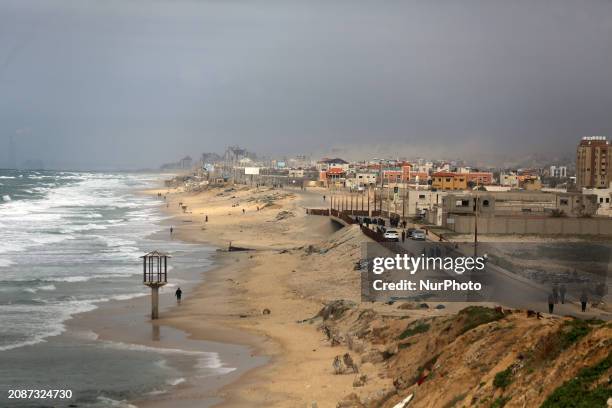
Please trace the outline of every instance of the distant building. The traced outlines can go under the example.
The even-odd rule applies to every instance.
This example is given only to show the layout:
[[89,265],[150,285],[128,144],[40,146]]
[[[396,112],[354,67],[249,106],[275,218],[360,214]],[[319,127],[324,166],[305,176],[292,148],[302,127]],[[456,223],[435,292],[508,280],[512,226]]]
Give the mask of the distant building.
[[193,165],[193,161],[191,157],[190,156],[186,156],[180,160],[179,163],[179,168],[182,169],[190,169]]
[[302,169],[289,169],[288,174],[289,177],[292,178],[303,178],[305,174],[305,171]]
[[366,173],[358,172],[360,173],[356,173],[354,180],[356,187],[365,187],[369,186],[376,185],[377,181],[378,174],[370,172]]
[[328,170],[323,170],[319,172],[319,181],[323,183],[324,185],[329,186],[335,186],[340,187],[345,186],[346,176],[346,171],[340,168],[335,167]]
[[383,170],[383,176],[386,184],[401,183],[402,181],[403,172],[400,170]]
[[465,190],[468,188],[467,183],[467,175],[458,173],[446,172],[439,172],[432,174],[432,188],[439,190]]
[[[570,193],[516,192],[489,192],[478,195],[478,211],[481,216],[554,216],[581,217],[595,215],[598,207],[596,196],[591,194]],[[462,194],[450,194],[443,198],[444,214],[473,215],[475,207],[474,202],[476,196],[472,192]]]
[[598,206],[597,213],[595,214],[602,216],[612,217],[612,184],[607,188],[583,189],[582,193],[586,195],[594,195],[598,198],[596,198]]
[[325,158],[317,162],[316,168],[321,171],[325,171],[332,168],[339,168],[345,170],[345,171],[349,169],[349,163],[341,158]]
[[590,136],[588,137],[583,137],[577,148],[576,165],[576,184],[579,189],[586,188],[607,188],[612,180],[610,172],[610,162],[612,159],[612,150],[609,142],[605,136]]
[[513,172],[509,173],[502,173],[500,176],[500,185],[502,186],[506,186],[516,188],[518,188],[519,184],[519,178],[517,174]]
[[561,178],[566,178],[567,176],[567,167],[565,166],[556,166],[552,165],[554,166],[550,166],[550,177]]
[[490,172],[472,172],[468,173],[459,173],[464,174],[467,178],[468,183],[472,182],[476,186],[488,185],[493,184],[493,174]]

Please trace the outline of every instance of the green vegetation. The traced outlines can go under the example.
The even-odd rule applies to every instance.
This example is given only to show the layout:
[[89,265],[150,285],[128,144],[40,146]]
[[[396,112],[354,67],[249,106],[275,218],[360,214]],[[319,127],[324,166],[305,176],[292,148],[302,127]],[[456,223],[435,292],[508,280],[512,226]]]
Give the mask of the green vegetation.
[[409,348],[413,343],[407,342],[405,343],[399,343],[398,345],[398,349],[400,349],[400,350]]
[[441,354],[436,354],[438,355],[435,355],[424,363],[423,365],[418,367],[415,376],[412,383],[416,383],[419,379],[425,372],[425,371],[429,371],[431,376],[431,372],[438,359],[440,355]]
[[575,319],[570,321],[565,322],[561,329],[561,337],[560,341],[562,350],[567,348],[588,334],[592,329],[590,323],[592,322],[584,320]]
[[528,354],[526,366],[528,370],[539,364],[554,360],[564,351],[580,340],[591,332],[594,325],[599,325],[602,323],[597,320],[588,320],[572,319],[574,320],[565,321],[558,331],[541,339],[537,346],[532,350]]
[[512,367],[509,367],[504,370],[496,374],[493,381],[493,386],[496,388],[505,388],[510,385],[513,380],[513,378]]
[[580,370],[576,377],[566,382],[555,390],[544,402],[540,408],[578,408],[605,407],[608,399],[612,397],[612,389],[609,378],[603,383],[595,385],[600,377],[612,367],[612,351],[608,356],[595,365]]
[[479,306],[471,306],[461,310],[458,314],[463,321],[463,326],[460,331],[460,335],[478,326],[484,324],[499,320],[503,318],[504,314],[500,311],[490,308]]
[[418,334],[426,332],[430,329],[430,325],[424,322],[420,321],[419,321],[409,325],[404,331],[400,334],[399,339],[402,340],[415,335]]
[[505,405],[510,399],[510,397],[505,397],[501,396],[503,397],[499,397],[493,401],[493,402],[490,406],[490,408],[503,408]]

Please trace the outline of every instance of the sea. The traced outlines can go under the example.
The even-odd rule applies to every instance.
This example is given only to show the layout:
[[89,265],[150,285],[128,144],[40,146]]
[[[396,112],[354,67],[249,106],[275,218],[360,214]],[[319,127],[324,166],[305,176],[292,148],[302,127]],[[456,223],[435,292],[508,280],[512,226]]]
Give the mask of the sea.
[[[163,249],[173,256],[169,266],[170,283],[164,290],[168,299],[177,285],[188,286],[196,283],[201,272],[212,265],[213,248],[168,239],[166,216],[162,211],[164,200],[139,193],[144,189],[158,186],[163,174],[55,171],[0,170],[0,407],[131,407],[130,401],[144,396],[161,394],[186,381],[184,367],[199,370],[201,375],[219,375],[233,370],[221,361],[218,354],[197,348],[189,350],[146,346],[111,340],[100,340],[95,331],[70,329],[68,322],[78,314],[149,295],[148,289],[141,282],[141,255],[155,249]],[[69,389],[73,397],[62,400],[53,399],[9,398],[10,389]],[[130,318],[147,324],[144,309]]]

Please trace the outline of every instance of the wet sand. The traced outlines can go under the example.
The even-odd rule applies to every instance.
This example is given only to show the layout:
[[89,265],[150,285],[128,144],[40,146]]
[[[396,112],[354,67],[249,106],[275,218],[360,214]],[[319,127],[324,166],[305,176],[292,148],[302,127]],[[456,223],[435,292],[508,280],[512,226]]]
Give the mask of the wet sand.
[[[292,407],[311,405],[314,401],[320,406],[334,406],[341,397],[352,391],[353,376],[334,376],[331,363],[336,355],[343,351],[343,347],[329,347],[322,334],[314,326],[298,322],[315,315],[328,300],[339,298],[359,300],[358,274],[345,272],[351,271],[355,254],[340,254],[328,270],[325,264],[311,265],[304,256],[305,248],[328,237],[337,230],[326,217],[306,216],[304,207],[325,207],[320,191],[278,190],[239,187],[233,191],[213,190],[201,193],[187,193],[175,190],[158,190],[167,196],[168,210],[176,217],[172,220],[176,237],[185,241],[212,244],[224,250],[230,245],[253,249],[245,252],[221,252],[218,258],[221,263],[219,267],[205,273],[205,281],[191,292],[187,292],[182,305],[162,314],[159,324],[176,328],[189,334],[189,338],[243,345],[253,348],[255,356],[267,356],[269,363],[249,371],[222,388],[216,395],[222,399],[220,407],[266,406]],[[144,402],[143,407],[176,407],[176,401],[197,401],[197,390],[177,388],[175,392],[156,402]],[[187,210],[183,213],[178,204],[187,205]],[[159,191],[150,191],[154,197]]]

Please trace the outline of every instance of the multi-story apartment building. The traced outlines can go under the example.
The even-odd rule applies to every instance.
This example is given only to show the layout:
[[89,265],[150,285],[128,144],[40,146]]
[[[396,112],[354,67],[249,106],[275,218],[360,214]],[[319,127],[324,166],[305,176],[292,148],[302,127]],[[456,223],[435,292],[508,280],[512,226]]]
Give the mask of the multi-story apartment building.
[[612,149],[609,142],[605,136],[591,136],[587,137],[583,137],[577,148],[576,169],[576,183],[578,188],[608,188],[612,179],[610,172],[610,162],[612,159]]
[[478,186],[487,185],[493,184],[493,174],[490,172],[471,172],[467,173],[460,173],[466,175],[468,182],[471,182]]

